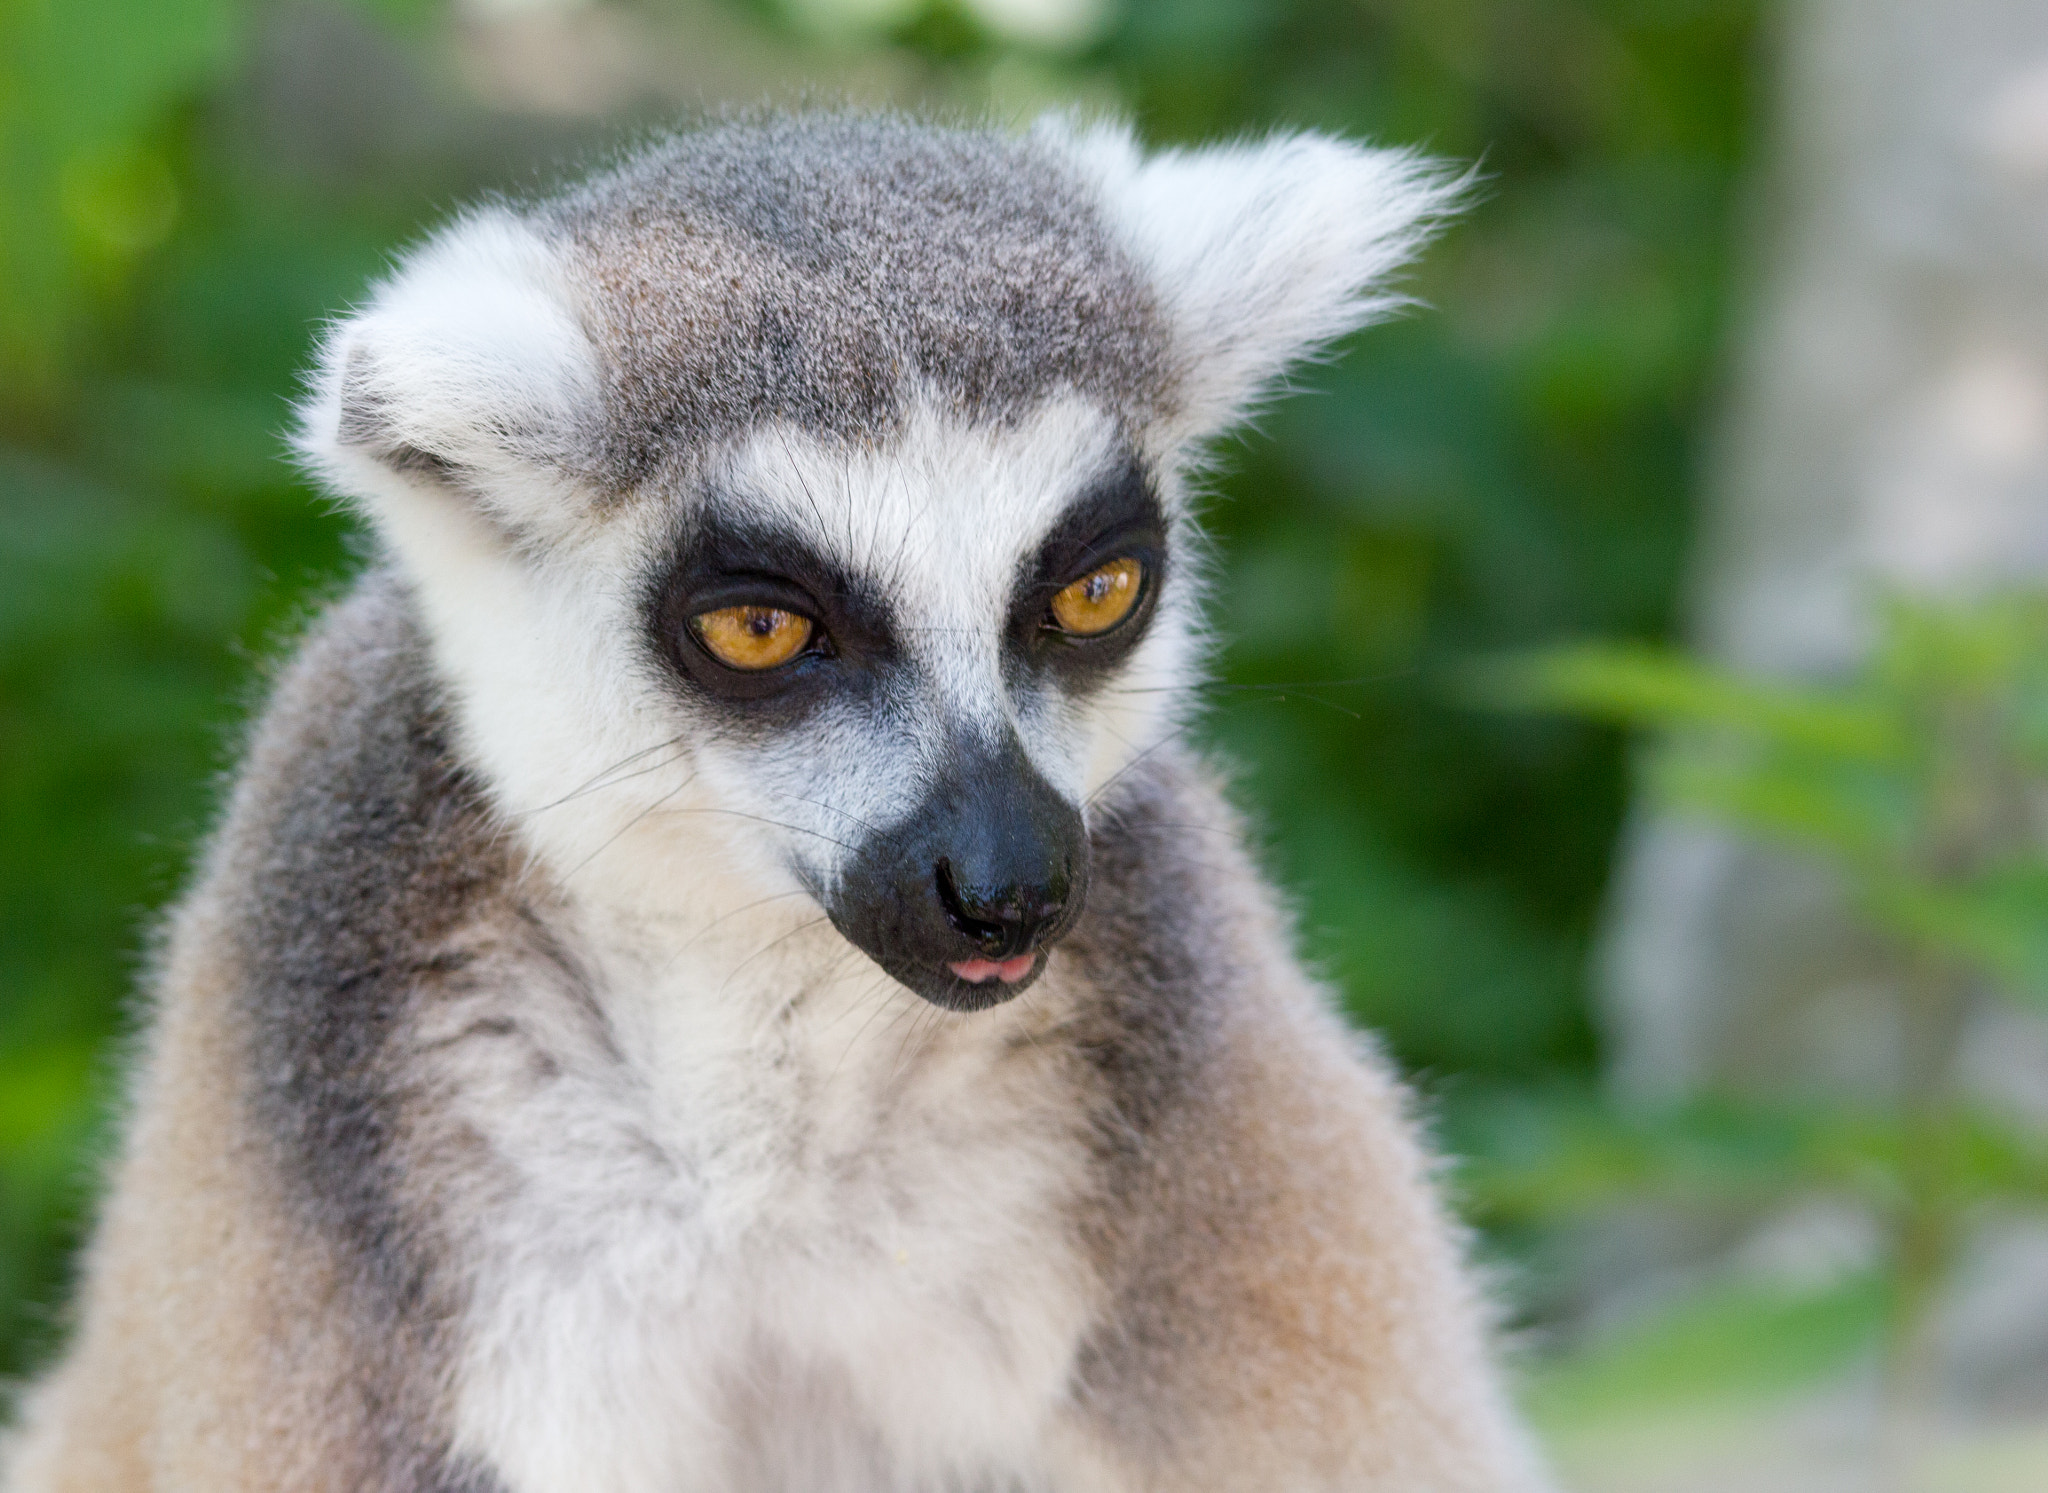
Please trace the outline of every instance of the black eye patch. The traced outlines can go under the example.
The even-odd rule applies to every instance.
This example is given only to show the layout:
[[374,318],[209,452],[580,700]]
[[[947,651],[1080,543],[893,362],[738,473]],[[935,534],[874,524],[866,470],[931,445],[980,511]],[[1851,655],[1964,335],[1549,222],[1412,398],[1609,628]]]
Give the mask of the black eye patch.
[[[725,512],[713,501],[691,522],[651,581],[646,616],[656,651],[693,695],[713,701],[744,702],[751,723],[770,724],[802,710],[828,688],[858,687],[895,656],[893,616],[887,601],[867,579],[846,572],[791,531]],[[811,645],[791,662],[760,672],[735,671],[708,652],[691,620],[709,611],[748,606],[776,608],[807,618],[815,625]]]
[[[1114,663],[1141,638],[1167,572],[1167,519],[1149,476],[1137,458],[1131,456],[1090,486],[1070,505],[1018,572],[1008,627],[1013,652],[1020,662],[1059,668],[1080,681]],[[1134,559],[1144,568],[1143,591],[1128,618],[1100,637],[1074,638],[1046,626],[1052,599],[1064,588],[1113,559]]]

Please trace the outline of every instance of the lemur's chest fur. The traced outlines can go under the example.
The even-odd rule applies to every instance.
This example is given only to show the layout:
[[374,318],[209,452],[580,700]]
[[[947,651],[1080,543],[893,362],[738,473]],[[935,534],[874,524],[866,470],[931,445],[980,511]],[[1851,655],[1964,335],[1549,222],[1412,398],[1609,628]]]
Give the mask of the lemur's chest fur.
[[584,998],[536,1002],[532,984],[560,978],[542,966],[474,979],[468,992],[428,1005],[421,1036],[450,1088],[447,1121],[480,1139],[497,1182],[467,1225],[475,1245],[457,1376],[457,1443],[487,1453],[510,1489],[606,1488],[948,1488],[1032,1482],[1098,1290],[1074,1228],[1078,1192],[1088,1186],[1084,1100],[1056,1019],[1067,998],[1055,980],[1013,1009],[966,1018],[931,1010],[847,959],[811,916],[754,914],[708,931],[686,919],[630,931],[586,913],[572,943]]

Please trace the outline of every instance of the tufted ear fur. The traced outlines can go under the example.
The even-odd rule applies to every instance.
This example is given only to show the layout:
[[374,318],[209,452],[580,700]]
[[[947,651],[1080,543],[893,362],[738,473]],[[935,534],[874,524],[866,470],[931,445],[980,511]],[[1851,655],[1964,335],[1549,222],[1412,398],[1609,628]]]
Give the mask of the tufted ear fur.
[[1143,155],[1124,126],[1099,126],[1077,131],[1057,119],[1042,127],[1045,137],[1069,150],[1098,185],[1106,212],[1127,247],[1149,273],[1173,331],[1181,396],[1179,438],[1200,440],[1246,416],[1292,364],[1403,303],[1385,282],[1457,205],[1464,185],[1424,158],[1305,133],[1225,146]]
[[554,248],[509,211],[487,209],[459,220],[407,256],[360,311],[335,324],[325,342],[301,417],[298,449],[319,472],[386,526],[407,500],[466,501],[507,535],[531,539],[566,516],[565,498],[595,449],[601,386],[596,358]]

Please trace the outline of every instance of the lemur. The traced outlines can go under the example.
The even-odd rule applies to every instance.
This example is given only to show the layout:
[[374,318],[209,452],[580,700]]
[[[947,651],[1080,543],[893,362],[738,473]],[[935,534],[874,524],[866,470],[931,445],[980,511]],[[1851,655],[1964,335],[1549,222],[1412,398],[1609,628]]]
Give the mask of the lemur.
[[69,1352],[24,1398],[4,1486],[12,1493],[1308,1493],[1533,1493],[1547,1484],[1491,1362],[1484,1310],[1397,1081],[1306,972],[1214,772],[1183,743],[1203,665],[1203,550],[1190,500],[1207,450],[1299,359],[1394,304],[1385,280],[1451,204],[1457,185],[1417,158],[1309,134],[1147,156],[1121,126],[1050,122],[1025,133],[820,112],[730,119],[671,137],[552,197],[476,208],[426,240],[326,335],[300,416],[300,451],[373,530],[378,555],[281,670],[197,879],[166,933],[108,1195],[84,1260]]

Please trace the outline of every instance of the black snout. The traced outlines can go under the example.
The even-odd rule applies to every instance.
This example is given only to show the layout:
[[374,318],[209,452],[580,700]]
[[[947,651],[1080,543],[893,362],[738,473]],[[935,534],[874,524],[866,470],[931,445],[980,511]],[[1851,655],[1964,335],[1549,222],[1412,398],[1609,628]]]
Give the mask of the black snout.
[[920,805],[858,846],[845,876],[824,902],[836,926],[899,981],[938,1004],[962,1011],[1001,1003],[1025,988],[1043,970],[1043,952],[1074,924],[1085,895],[1088,847],[1081,811],[1045,782],[1014,737],[998,744],[964,743]]

